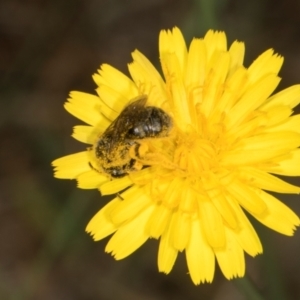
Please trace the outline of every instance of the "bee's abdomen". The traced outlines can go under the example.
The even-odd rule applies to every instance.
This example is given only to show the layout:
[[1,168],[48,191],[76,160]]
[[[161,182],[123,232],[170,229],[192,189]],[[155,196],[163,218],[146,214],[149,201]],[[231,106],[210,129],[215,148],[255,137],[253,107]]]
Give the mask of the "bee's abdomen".
[[132,139],[155,138],[167,136],[170,130],[172,123],[172,121],[169,115],[159,108],[155,107],[146,107],[147,112],[148,110],[148,115],[146,119],[135,123],[131,129],[130,128],[126,136],[127,138]]

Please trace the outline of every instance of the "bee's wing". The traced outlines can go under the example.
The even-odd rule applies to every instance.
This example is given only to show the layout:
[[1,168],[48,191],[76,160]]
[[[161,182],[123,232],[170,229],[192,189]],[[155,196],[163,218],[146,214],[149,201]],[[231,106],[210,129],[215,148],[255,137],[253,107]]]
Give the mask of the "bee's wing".
[[109,150],[113,149],[115,144],[119,141],[122,140],[128,131],[130,129],[135,126],[135,123],[139,121],[147,118],[148,112],[144,108],[147,101],[147,96],[139,96],[131,101],[131,103],[125,107],[118,117],[114,120],[106,130],[103,135],[110,136]]
[[130,128],[134,127],[135,123],[139,120],[145,119],[147,112],[144,108],[147,101],[147,97],[145,96],[141,96],[136,100],[135,101],[136,98],[128,105],[125,108],[111,125],[109,128],[112,126],[114,131],[119,133],[122,134],[126,134]]

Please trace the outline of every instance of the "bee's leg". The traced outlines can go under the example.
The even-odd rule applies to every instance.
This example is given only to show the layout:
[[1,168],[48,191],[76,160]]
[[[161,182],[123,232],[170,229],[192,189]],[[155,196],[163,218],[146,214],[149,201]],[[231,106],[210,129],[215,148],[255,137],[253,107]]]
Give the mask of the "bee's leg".
[[122,200],[124,200],[124,199],[119,192],[118,194],[117,192],[116,196]]
[[134,159],[138,160],[142,160],[146,154],[149,150],[148,145],[145,143],[141,141],[140,142],[133,145],[129,150],[129,155]]
[[88,162],[88,164],[91,169],[96,171],[99,172],[92,164],[91,162]]
[[[100,173],[100,169],[99,171],[96,167],[94,167],[91,161],[88,161],[88,164],[91,169],[99,173]],[[91,151],[94,149],[92,147],[88,147],[87,150],[89,154],[90,155],[91,155]]]
[[143,168],[143,164],[136,159],[138,158],[131,158],[129,163],[127,165],[127,171],[129,172],[134,171],[138,171],[142,169]]

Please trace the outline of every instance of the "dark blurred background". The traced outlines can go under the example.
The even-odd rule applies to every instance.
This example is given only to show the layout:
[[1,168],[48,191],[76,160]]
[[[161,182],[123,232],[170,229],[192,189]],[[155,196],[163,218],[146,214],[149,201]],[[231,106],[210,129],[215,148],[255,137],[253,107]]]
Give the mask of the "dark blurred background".
[[[300,82],[300,0],[225,0],[221,1],[211,0],[143,0],[0,0],[0,165],[0,300],[56,300],[133,299],[211,299],[216,300],[249,299],[248,285],[240,280],[226,281],[217,267],[214,283],[194,286],[189,278],[184,255],[180,255],[172,272],[167,276],[157,272],[157,262],[158,241],[150,240],[134,254],[124,260],[117,262],[103,251],[107,240],[95,243],[83,230],[90,219],[109,199],[102,199],[96,190],[78,190],[75,181],[54,179],[50,163],[56,158],[82,150],[86,146],[70,138],[72,127],[80,123],[62,108],[70,90],[76,90],[93,93],[96,87],[91,77],[102,63],[109,63],[127,74],[127,63],[131,62],[130,53],[137,48],[158,66],[158,35],[160,30],[177,26],[182,28],[188,43],[194,35],[201,37],[210,28],[226,31],[229,43],[237,39],[246,42],[246,67],[262,52],[272,47],[286,58],[281,74],[282,78],[280,89]],[[288,238],[263,227],[251,219],[258,231],[264,247],[264,254],[254,259],[247,256],[247,276],[264,299],[300,299],[300,233],[296,232],[295,237]],[[300,214],[299,196],[280,196],[283,201]],[[293,182],[299,185],[299,179],[294,178]]]

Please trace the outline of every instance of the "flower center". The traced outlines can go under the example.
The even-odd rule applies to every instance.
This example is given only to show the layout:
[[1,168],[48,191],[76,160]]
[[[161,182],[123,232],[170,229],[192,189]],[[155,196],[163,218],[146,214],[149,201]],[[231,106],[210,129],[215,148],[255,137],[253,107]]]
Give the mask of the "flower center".
[[186,134],[178,138],[177,142],[177,146],[174,155],[174,163],[179,166],[180,171],[184,173],[183,177],[198,177],[212,171],[217,169],[219,165],[218,150],[214,142],[205,138],[201,137],[195,133],[190,134]]

